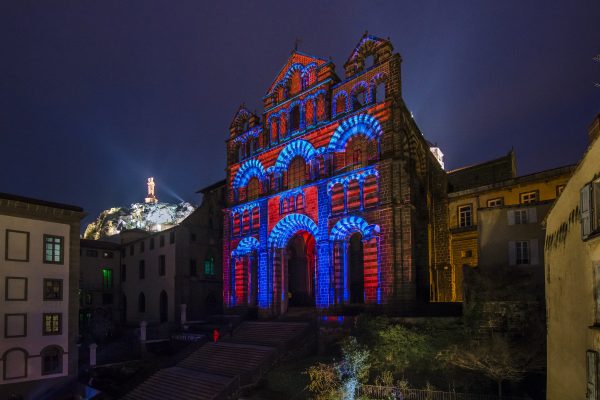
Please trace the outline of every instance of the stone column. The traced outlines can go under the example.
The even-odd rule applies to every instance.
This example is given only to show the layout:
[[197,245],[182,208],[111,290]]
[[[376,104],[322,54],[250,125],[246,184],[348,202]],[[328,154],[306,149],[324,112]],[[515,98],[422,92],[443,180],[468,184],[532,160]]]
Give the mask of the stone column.
[[97,362],[96,355],[97,345],[94,343],[93,343],[89,345],[89,353],[90,351],[89,357],[90,367],[95,367]]
[[180,312],[181,325],[185,325],[187,321],[187,305],[185,304],[180,304],[181,311]]

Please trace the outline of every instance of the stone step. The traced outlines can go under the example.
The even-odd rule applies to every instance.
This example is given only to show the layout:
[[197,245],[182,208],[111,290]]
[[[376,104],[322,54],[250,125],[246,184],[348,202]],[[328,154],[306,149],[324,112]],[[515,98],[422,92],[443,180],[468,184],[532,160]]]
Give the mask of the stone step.
[[123,397],[126,400],[160,400],[171,399],[175,400],[184,399],[196,399],[200,400],[219,399],[225,399],[229,393],[237,390],[237,383],[235,378],[205,373],[180,367],[171,367],[158,371],[145,381]]
[[276,354],[276,349],[272,347],[223,342],[208,343],[190,355],[179,363],[178,366],[183,368],[230,377],[239,376],[242,385],[250,383],[254,378],[255,374],[263,368],[267,367],[270,363],[274,361]]
[[235,330],[232,339],[228,335],[224,335],[224,341],[231,342],[253,344],[282,348],[287,346],[295,340],[305,334],[309,327],[308,323],[288,322],[260,322],[248,321],[243,323]]

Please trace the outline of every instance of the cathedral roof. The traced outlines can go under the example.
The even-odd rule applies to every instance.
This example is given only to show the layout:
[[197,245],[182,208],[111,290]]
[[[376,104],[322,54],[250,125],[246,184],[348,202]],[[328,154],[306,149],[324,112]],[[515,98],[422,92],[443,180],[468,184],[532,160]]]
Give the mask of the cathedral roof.
[[314,64],[317,68],[329,62],[328,60],[303,53],[297,50],[293,50],[287,61],[281,69],[270,86],[267,92],[267,95],[271,93],[279,84],[286,81],[293,70],[303,69],[312,64]]

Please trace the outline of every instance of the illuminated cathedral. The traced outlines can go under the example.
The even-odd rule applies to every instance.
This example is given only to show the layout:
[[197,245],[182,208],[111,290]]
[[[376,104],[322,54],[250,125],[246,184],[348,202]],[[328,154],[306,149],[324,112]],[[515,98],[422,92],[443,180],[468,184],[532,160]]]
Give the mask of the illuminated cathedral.
[[344,78],[337,77],[333,62],[294,50],[263,98],[264,109],[260,117],[240,106],[231,124],[227,148],[227,206],[224,219],[223,297],[226,308],[256,308],[262,317],[286,313],[289,307],[312,307],[331,314],[349,307],[380,309],[399,314],[411,314],[430,301],[437,285],[448,283],[448,242],[446,176],[403,101],[401,89],[401,58],[389,41],[365,33],[344,65]]

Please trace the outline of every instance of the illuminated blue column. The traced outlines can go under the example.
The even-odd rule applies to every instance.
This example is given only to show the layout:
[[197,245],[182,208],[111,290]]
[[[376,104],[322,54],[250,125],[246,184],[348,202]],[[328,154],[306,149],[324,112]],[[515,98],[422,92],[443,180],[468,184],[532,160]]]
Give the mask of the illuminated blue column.
[[364,189],[364,178],[359,180],[360,198],[360,211],[363,211],[364,207],[364,201],[363,197]]
[[330,248],[328,226],[328,222],[330,211],[330,199],[327,190],[327,185],[326,181],[321,181],[317,188],[318,192],[318,220],[317,247],[317,256],[318,254],[317,269],[318,272],[317,281],[316,306],[320,308],[328,308],[332,303],[331,291],[333,287],[332,276],[333,278],[332,267],[330,260]]
[[269,268],[267,243],[268,211],[268,206],[267,199],[262,199],[259,204],[260,222],[259,232],[258,271],[258,303],[259,308],[268,309],[272,304],[272,268]]
[[349,279],[348,268],[348,243],[345,241],[341,243],[341,255],[343,262],[342,280],[343,286],[343,303],[345,304],[349,303],[349,284],[348,277]]

